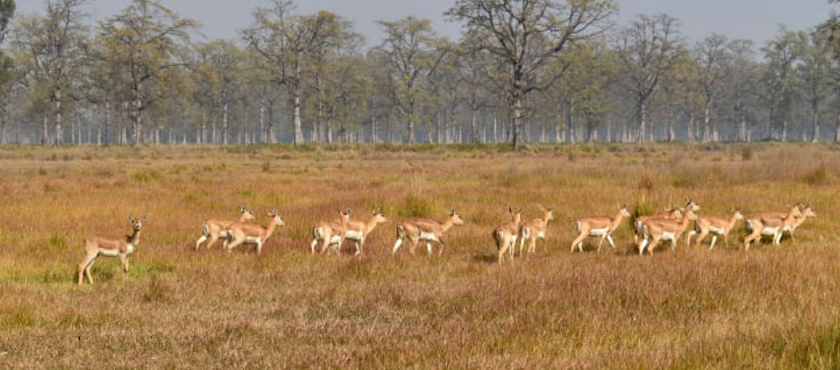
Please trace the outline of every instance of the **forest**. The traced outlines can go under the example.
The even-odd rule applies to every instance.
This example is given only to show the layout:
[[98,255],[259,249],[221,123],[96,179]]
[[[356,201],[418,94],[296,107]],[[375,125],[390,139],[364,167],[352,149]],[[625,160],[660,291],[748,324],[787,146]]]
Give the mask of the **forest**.
[[369,44],[346,17],[326,11],[304,14],[289,0],[269,0],[252,11],[252,21],[234,40],[208,39],[189,14],[176,14],[161,0],[132,0],[124,10],[103,19],[91,19],[86,0],[44,0],[41,13],[17,14],[14,0],[0,0],[0,143],[39,145],[273,144],[389,143],[482,144],[511,143],[515,149],[524,144],[773,141],[840,142],[840,23],[835,15],[826,13],[824,22],[800,31],[780,26],[776,36],[762,44],[715,33],[696,41],[682,34],[680,20],[666,14],[640,15],[628,24],[617,24],[618,4],[611,0],[454,0],[444,17],[463,28],[458,41],[439,36],[429,20],[412,17],[378,21],[383,37],[381,43]]

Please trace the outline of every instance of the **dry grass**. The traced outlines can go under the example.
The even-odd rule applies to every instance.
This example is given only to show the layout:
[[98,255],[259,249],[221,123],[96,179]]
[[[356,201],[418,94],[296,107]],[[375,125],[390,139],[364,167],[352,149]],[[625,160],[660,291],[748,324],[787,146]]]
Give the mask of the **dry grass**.
[[[705,147],[676,145],[639,148],[628,146],[558,148],[536,147],[517,155],[492,147],[342,147],[291,149],[286,147],[53,149],[7,148],[0,150],[0,356],[0,368],[147,369],[378,368],[836,368],[840,365],[840,253],[837,248],[838,194],[836,175],[840,169],[840,152],[829,146],[766,145]],[[574,217],[611,213],[622,203],[648,212],[683,202],[686,195],[696,198],[705,214],[721,214],[738,205],[747,213],[783,209],[786,204],[810,201],[819,215],[797,231],[797,244],[786,240],[781,249],[764,244],[746,254],[733,244],[710,252],[698,246],[641,258],[632,253],[630,228],[623,224],[617,235],[619,249],[602,253],[569,254]],[[261,257],[246,248],[229,255],[218,250],[190,251],[205,218],[234,217],[239,204],[249,205],[264,223],[266,210],[279,208],[288,226],[273,236]],[[308,255],[309,227],[318,219],[334,216],[338,206],[352,207],[357,218],[379,206],[392,221],[373,232],[364,258]],[[538,216],[538,205],[557,207],[555,222],[549,226],[548,251],[501,267],[493,265],[495,250],[488,231],[507,218],[508,205],[525,205],[527,217]],[[75,287],[75,267],[82,256],[81,240],[90,233],[127,233],[127,212],[150,215],[128,279],[121,277],[118,260],[101,258],[93,269],[96,286]],[[396,219],[418,216],[444,217],[451,205],[470,223],[447,234],[448,250],[442,258],[390,256]],[[743,239],[743,226],[738,226],[733,239]]]

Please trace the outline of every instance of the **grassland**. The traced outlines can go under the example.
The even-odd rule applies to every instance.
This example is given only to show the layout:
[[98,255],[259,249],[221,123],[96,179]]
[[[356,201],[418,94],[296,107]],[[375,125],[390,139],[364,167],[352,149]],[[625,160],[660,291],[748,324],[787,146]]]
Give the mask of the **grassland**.
[[[220,369],[303,368],[380,369],[693,368],[840,368],[840,196],[840,152],[836,146],[763,145],[749,146],[620,146],[538,147],[514,154],[495,147],[434,147],[226,148],[2,148],[0,157],[0,369]],[[622,225],[615,238],[620,247],[597,255],[589,241],[587,253],[569,253],[574,217],[613,213],[621,203],[643,213],[683,202],[686,195],[696,198],[705,214],[722,214],[739,205],[746,213],[782,209],[788,204],[810,201],[819,215],[798,230],[796,244],[787,239],[781,248],[763,244],[745,253],[735,243],[744,237],[743,224],[736,229],[732,243],[710,252],[699,245],[639,258],[634,252],[628,224]],[[208,218],[234,218],[239,205],[249,205],[265,223],[267,210],[278,208],[288,225],[273,236],[260,257],[247,247],[227,255],[219,249],[192,251],[201,223]],[[344,256],[312,256],[307,252],[311,225],[321,218],[333,218],[339,206],[352,208],[357,218],[378,207],[392,221],[373,232],[363,257]],[[525,205],[527,217],[537,217],[539,205],[558,207],[545,250],[509,265],[497,266],[490,229],[507,218],[508,205]],[[96,286],[75,286],[76,265],[83,255],[82,240],[93,233],[119,234],[129,232],[128,212],[150,216],[127,278],[122,277],[117,259],[100,258],[93,270]],[[447,233],[448,248],[442,257],[391,255],[395,221],[414,216],[442,217],[454,206],[469,223]]]

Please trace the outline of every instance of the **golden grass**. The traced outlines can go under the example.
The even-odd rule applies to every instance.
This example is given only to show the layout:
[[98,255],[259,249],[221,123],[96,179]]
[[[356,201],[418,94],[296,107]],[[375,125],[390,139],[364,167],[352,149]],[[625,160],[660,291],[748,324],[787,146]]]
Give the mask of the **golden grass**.
[[[50,149],[12,147],[0,149],[0,353],[0,368],[148,369],[375,368],[832,368],[840,367],[840,254],[837,248],[839,150],[829,146],[767,144],[751,146],[621,146],[535,147],[514,155],[501,147],[314,147],[84,148]],[[739,205],[746,213],[782,210],[788,204],[810,201],[819,215],[798,230],[796,244],[787,239],[780,249],[764,243],[746,254],[737,248],[745,233],[740,224],[729,245],[710,252],[700,245],[640,258],[633,252],[629,225],[622,225],[615,238],[620,248],[597,255],[590,240],[586,253],[569,254],[575,217],[613,213],[621,203],[649,212],[684,202],[686,195],[697,199],[704,214],[722,214]],[[261,257],[247,247],[230,254],[215,250],[191,251],[202,221],[211,218],[234,218],[239,205],[248,205],[264,223],[267,211],[278,207],[288,226],[273,235]],[[374,230],[363,257],[342,256],[309,256],[310,226],[321,218],[334,218],[337,207],[352,207],[355,220],[380,207],[391,222]],[[556,206],[555,221],[549,226],[548,251],[496,267],[490,229],[508,219],[507,207],[525,205],[527,218],[539,216],[538,206]],[[75,286],[75,267],[83,255],[81,240],[93,233],[128,233],[128,213],[149,215],[129,276],[123,279],[117,259],[100,258],[93,269],[96,286]],[[391,255],[395,223],[404,217],[427,216],[442,219],[453,205],[469,224],[448,232],[444,257]]]

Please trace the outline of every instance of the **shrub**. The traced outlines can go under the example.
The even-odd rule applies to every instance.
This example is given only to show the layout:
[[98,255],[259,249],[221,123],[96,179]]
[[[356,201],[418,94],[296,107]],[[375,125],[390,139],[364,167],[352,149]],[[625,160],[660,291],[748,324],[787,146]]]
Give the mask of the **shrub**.
[[743,161],[749,161],[753,158],[754,154],[754,152],[752,146],[747,146],[743,148],[741,152],[741,156]]
[[648,203],[644,198],[642,198],[636,202],[632,208],[631,213],[630,221],[632,226],[635,222],[638,217],[652,215],[655,213],[654,207]]
[[827,170],[824,163],[819,166],[804,176],[802,180],[805,183],[813,186],[826,185],[830,182],[830,178]]
[[404,205],[399,210],[399,216],[404,217],[428,217],[432,215],[435,207],[432,201],[412,195],[410,195],[404,198]]
[[655,186],[655,182],[654,181],[650,176],[649,174],[645,173],[640,177],[638,185],[638,188],[642,190],[650,191],[654,190]]

